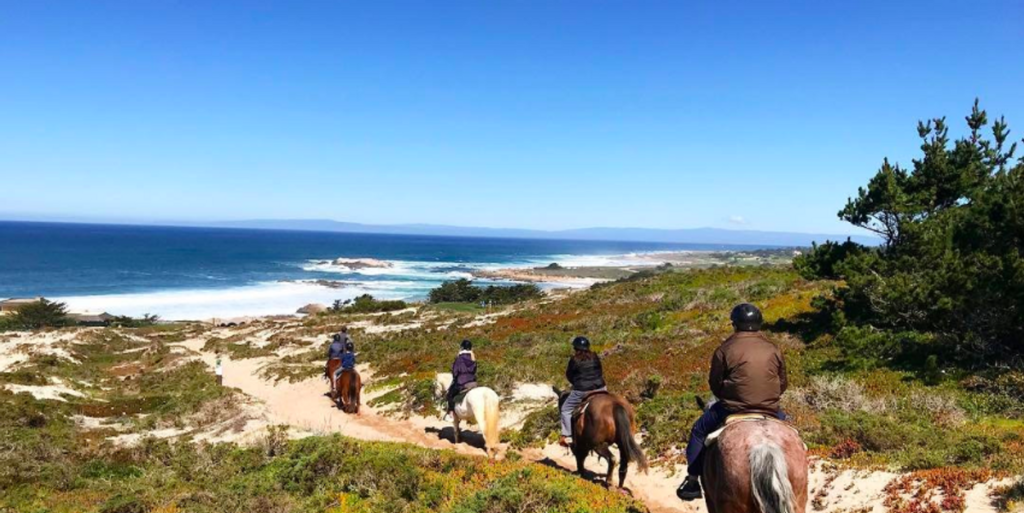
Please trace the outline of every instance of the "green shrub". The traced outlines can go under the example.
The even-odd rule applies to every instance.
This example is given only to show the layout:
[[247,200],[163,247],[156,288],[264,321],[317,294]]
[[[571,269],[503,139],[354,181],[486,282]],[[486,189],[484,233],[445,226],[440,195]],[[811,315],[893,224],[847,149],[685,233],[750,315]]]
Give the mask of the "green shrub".
[[444,282],[438,287],[430,291],[428,298],[430,303],[484,303],[498,305],[510,304],[541,297],[543,292],[534,284],[519,284],[504,286],[490,285],[485,288],[476,286],[469,279],[459,279],[459,280]]
[[336,300],[328,312],[335,313],[358,314],[388,312],[406,309],[410,306],[405,301],[399,300],[379,300],[368,294],[363,294],[351,300],[342,301]]

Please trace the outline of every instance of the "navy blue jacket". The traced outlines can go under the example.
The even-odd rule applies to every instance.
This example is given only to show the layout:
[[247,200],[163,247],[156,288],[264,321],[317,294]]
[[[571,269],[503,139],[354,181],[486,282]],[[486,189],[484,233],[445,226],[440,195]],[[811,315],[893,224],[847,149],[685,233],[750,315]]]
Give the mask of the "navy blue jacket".
[[349,370],[354,368],[356,364],[356,357],[354,352],[346,352],[341,355],[341,365],[342,369]]
[[453,384],[460,389],[469,383],[477,381],[476,375],[477,367],[476,363],[469,352],[460,352],[452,366]]

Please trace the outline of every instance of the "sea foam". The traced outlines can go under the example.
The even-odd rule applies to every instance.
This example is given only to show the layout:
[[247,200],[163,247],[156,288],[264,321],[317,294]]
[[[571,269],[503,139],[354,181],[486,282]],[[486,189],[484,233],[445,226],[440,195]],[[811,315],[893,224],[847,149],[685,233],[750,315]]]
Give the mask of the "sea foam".
[[71,311],[105,311],[115,315],[140,316],[147,313],[156,314],[167,320],[200,320],[249,316],[282,315],[294,314],[297,308],[310,303],[319,303],[330,305],[333,301],[350,299],[368,293],[383,299],[404,299],[424,294],[419,290],[402,287],[399,282],[383,282],[378,286],[368,283],[354,283],[341,288],[331,288],[303,282],[273,282],[222,289],[176,290],[151,292],[85,296],[73,296],[54,298],[66,303]]

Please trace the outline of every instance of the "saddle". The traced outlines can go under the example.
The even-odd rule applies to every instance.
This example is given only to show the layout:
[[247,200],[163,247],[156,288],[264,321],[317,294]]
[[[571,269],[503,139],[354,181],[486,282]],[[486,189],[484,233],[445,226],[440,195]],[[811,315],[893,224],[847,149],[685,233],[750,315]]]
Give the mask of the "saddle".
[[573,410],[571,417],[573,420],[584,414],[593,398],[599,395],[606,395],[610,393],[606,390],[595,390],[587,392],[580,404]]
[[730,426],[738,423],[749,422],[757,422],[766,421],[778,423],[790,429],[799,434],[798,430],[789,424],[771,415],[760,413],[738,413],[727,416],[723,426],[709,434],[705,440],[705,447],[710,447],[717,443],[718,438]]
[[478,387],[478,384],[475,382],[470,382],[465,385],[454,397],[453,402],[457,404],[462,402],[465,398],[468,392]]

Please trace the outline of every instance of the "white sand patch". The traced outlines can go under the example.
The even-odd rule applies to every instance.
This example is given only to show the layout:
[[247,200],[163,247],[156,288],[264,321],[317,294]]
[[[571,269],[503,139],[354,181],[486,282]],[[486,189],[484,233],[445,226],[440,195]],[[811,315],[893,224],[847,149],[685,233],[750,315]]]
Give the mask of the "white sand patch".
[[92,417],[81,415],[75,415],[71,417],[79,428],[88,430],[105,429],[112,429],[120,431],[128,428],[129,427],[121,423],[104,418]]
[[519,383],[513,391],[513,399],[520,401],[543,401],[557,400],[558,397],[551,385],[540,383]]
[[50,355],[74,363],[79,363],[64,346],[74,342],[79,334],[85,330],[64,330],[60,331],[38,332],[16,332],[0,339],[0,373],[15,369],[34,355]]
[[167,428],[138,433],[131,433],[109,437],[106,439],[115,444],[125,446],[131,446],[137,444],[146,438],[152,438],[163,439],[176,437],[188,433],[188,429],[172,428]]
[[54,400],[64,402],[68,402],[63,396],[86,397],[86,395],[78,391],[62,385],[52,385],[40,386],[12,384],[7,384],[3,387],[14,393],[28,393],[37,399],[44,400]]

